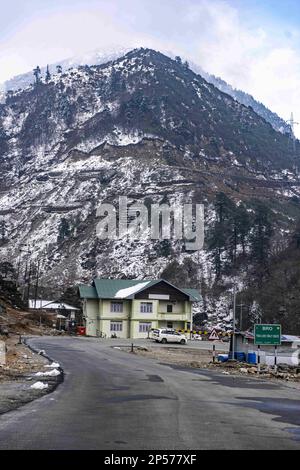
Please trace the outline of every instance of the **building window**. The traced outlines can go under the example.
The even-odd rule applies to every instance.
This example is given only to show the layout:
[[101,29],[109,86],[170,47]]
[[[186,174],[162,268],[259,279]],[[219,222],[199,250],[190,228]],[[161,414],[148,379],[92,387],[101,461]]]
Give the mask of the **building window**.
[[111,312],[114,313],[123,313],[123,303],[121,302],[111,302]]
[[153,313],[153,304],[151,303],[146,302],[142,302],[140,306],[140,312],[143,313]]
[[142,333],[148,333],[150,331],[152,324],[153,323],[141,323],[140,321],[139,326],[139,332]]
[[112,322],[111,320],[110,325],[110,331],[115,332],[122,332],[123,328],[123,322]]
[[167,313],[172,313],[173,311],[173,305],[169,304],[167,306]]
[[168,322],[167,324],[167,328],[169,329],[173,329],[173,323],[172,322]]

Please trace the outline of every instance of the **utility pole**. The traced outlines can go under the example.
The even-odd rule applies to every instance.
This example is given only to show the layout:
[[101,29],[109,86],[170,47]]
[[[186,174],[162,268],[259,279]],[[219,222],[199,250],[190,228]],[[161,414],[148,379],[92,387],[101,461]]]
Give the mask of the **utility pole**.
[[232,344],[232,358],[234,361],[235,357],[235,331],[236,313],[236,285],[234,285],[233,298],[233,327]]
[[34,297],[34,308],[36,308],[36,304],[38,292],[39,282],[40,263],[40,260],[38,260],[37,266],[36,281]]
[[31,285],[30,284],[31,280],[32,268],[32,264],[30,260],[29,265],[28,277],[27,294],[27,301],[29,301],[30,297],[30,289]]
[[21,261],[21,257],[19,253],[19,258],[17,268],[17,284],[19,285],[20,269]]
[[247,307],[247,305],[242,303],[237,306],[238,307],[240,308],[240,316],[239,327],[242,332],[243,320],[243,307]]
[[[26,261],[24,279],[24,285],[23,296],[23,300],[25,300],[26,285],[28,278],[27,280],[28,270],[28,262],[29,256],[31,253],[29,245],[25,244],[21,245],[27,247],[27,250],[24,250],[20,249],[20,253],[22,252],[26,253]],[[29,284],[30,282],[30,274],[29,276]],[[29,288],[28,291],[30,288],[29,286]],[[31,270],[31,267],[30,268]]]

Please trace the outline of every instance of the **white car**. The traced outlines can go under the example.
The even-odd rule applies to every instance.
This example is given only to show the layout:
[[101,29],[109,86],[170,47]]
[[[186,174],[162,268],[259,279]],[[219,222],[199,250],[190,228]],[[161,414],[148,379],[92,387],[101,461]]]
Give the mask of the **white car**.
[[179,343],[183,345],[187,344],[187,338],[182,334],[170,329],[156,329],[152,331],[152,339],[156,341],[157,342],[164,344],[171,343]]

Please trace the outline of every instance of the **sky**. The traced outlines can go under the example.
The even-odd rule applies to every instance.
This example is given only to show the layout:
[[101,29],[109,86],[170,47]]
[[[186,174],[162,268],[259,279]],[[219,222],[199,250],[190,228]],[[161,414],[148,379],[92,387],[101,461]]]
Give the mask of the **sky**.
[[[113,47],[150,47],[163,52],[170,51],[199,65],[206,71],[222,78],[235,87],[246,91],[288,121],[293,110],[296,120],[300,120],[300,0],[69,0],[0,0],[0,83],[13,76],[30,70],[38,64],[42,66],[97,49],[104,50]],[[300,125],[295,128],[296,134],[300,139]]]

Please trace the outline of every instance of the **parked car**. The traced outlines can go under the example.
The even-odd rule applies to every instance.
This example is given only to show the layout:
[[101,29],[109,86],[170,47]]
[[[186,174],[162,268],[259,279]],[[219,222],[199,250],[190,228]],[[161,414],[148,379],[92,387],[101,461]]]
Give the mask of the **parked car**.
[[183,345],[187,343],[187,339],[186,339],[185,335],[182,334],[170,329],[156,329],[152,331],[152,339],[156,341],[157,342],[164,344],[171,343],[179,343]]

